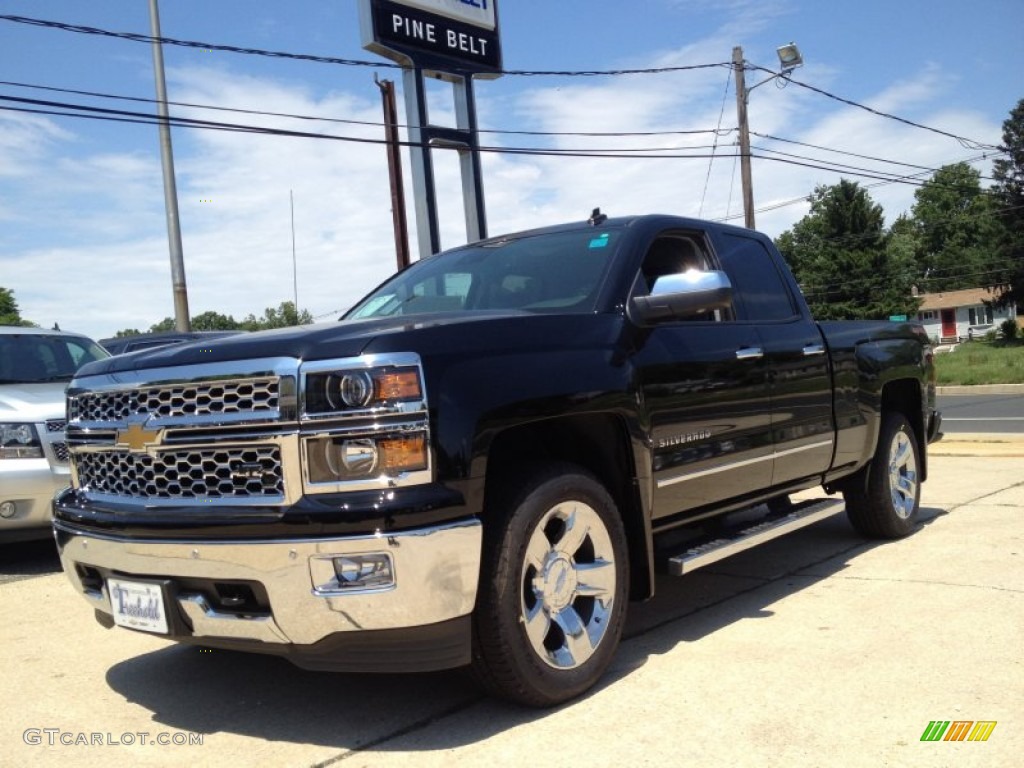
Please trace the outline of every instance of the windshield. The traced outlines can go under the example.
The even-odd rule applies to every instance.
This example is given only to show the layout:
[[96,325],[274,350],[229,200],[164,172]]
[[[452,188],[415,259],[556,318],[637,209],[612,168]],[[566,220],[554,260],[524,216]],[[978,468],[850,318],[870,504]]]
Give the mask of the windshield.
[[618,232],[600,228],[546,233],[492,241],[446,252],[416,263],[373,292],[347,314],[344,319],[395,316],[442,312],[516,309],[539,313],[594,312],[599,291],[617,243]]
[[80,367],[86,363],[109,357],[103,349],[87,338],[73,336],[0,333],[0,383],[38,383],[56,381],[69,381]]

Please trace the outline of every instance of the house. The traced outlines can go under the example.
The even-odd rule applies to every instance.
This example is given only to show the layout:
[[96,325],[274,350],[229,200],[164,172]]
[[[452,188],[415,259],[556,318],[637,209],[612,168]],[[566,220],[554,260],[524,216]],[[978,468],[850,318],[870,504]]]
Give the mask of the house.
[[972,288],[960,290],[923,294],[917,318],[924,326],[929,336],[944,343],[948,343],[980,337],[993,330],[997,330],[1007,318],[1017,320],[1016,307],[1012,304],[1002,308],[993,307],[992,303],[999,298],[999,289],[983,288]]

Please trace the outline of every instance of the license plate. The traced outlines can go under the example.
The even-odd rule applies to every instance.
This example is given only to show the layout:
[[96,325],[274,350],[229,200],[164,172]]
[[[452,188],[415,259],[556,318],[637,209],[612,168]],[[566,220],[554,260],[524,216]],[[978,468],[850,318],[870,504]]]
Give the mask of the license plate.
[[156,633],[167,634],[168,628],[162,588],[157,584],[112,579],[108,579],[107,584],[115,623],[124,627]]

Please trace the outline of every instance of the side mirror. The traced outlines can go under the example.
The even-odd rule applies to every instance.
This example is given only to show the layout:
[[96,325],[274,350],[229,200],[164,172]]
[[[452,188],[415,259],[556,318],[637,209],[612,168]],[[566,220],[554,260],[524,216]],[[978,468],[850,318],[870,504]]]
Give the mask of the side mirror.
[[727,275],[720,271],[707,271],[689,270],[683,273],[665,275],[658,277],[649,295],[634,297],[633,302],[639,319],[646,324],[669,319],[682,319],[718,309],[726,309],[732,305],[732,285]]

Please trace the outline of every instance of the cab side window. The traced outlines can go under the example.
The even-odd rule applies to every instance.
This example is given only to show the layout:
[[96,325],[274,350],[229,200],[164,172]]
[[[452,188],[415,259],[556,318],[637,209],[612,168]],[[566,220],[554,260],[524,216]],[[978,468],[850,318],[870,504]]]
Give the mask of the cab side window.
[[[641,265],[641,270],[633,289],[633,295],[643,295],[650,294],[659,278],[668,275],[682,274],[690,270],[704,271],[716,269],[712,264],[702,238],[689,233],[667,233],[658,237],[651,245]],[[684,318],[688,321],[721,321],[731,319],[731,311],[715,310]]]
[[665,275],[682,273],[690,269],[703,270],[707,268],[707,260],[702,251],[692,239],[683,237],[665,236],[656,239],[648,251],[641,268],[644,286],[648,293],[652,290],[657,279]]
[[760,241],[752,238],[722,233],[721,238],[720,261],[732,284],[739,304],[743,304],[744,320],[755,322],[789,321],[799,314],[788,287],[771,255]]

